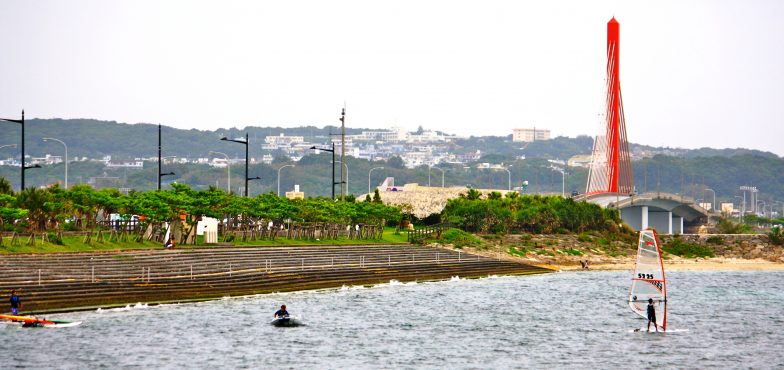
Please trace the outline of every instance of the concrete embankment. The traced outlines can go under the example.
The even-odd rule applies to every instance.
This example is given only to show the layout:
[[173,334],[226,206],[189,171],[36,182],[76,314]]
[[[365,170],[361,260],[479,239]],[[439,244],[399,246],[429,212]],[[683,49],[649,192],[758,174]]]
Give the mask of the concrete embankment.
[[142,303],[181,302],[251,294],[341,287],[345,285],[368,285],[388,282],[393,279],[401,281],[443,280],[455,276],[470,278],[494,275],[515,275],[545,273],[551,270],[511,261],[504,261],[452,250],[404,245],[368,246],[260,247],[216,249],[145,250],[92,253],[63,253],[24,255],[0,255],[0,264],[4,273],[0,280],[0,292],[6,295],[15,288],[23,299],[23,313],[74,310]]

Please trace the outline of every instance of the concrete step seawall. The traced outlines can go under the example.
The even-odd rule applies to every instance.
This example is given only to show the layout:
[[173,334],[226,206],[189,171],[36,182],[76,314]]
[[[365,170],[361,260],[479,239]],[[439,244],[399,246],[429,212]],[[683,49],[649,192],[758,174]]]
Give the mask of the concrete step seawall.
[[23,302],[23,313],[71,310],[155,302],[176,302],[219,298],[229,296],[339,287],[345,285],[367,285],[385,283],[391,280],[408,281],[442,280],[455,276],[471,278],[493,275],[513,275],[543,273],[552,271],[540,267],[489,258],[451,250],[405,245],[373,245],[368,246],[272,247],[219,248],[78,253],[29,254],[0,255],[0,267],[4,272],[0,279],[0,291],[7,296],[11,289],[17,290]]

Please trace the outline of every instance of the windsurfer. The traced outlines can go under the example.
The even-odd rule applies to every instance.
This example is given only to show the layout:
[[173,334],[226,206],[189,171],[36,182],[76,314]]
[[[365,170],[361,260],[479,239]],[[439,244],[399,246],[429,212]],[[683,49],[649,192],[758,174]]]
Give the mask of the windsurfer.
[[15,290],[12,290],[10,299],[11,313],[14,315],[18,315],[20,307],[22,306],[20,298],[17,295]]
[[289,316],[289,314],[286,309],[286,305],[281,305],[280,310],[276,311],[274,314],[274,318],[284,318]]
[[655,328],[656,332],[658,332],[658,326],[656,323],[656,315],[655,308],[653,304],[653,299],[649,297],[647,308],[648,325],[647,330],[649,333],[650,329],[650,325],[652,322]]

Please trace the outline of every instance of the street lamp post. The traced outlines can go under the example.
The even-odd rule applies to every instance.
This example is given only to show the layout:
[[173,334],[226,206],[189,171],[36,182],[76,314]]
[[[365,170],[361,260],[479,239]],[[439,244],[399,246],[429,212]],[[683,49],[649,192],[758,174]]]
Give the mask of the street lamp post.
[[713,209],[713,212],[716,212],[716,194],[714,190],[709,188],[707,188],[704,190],[711,191],[713,196],[713,201],[712,205]]
[[282,169],[286,167],[295,167],[295,165],[293,164],[282,165],[278,170],[277,185],[277,195],[280,196],[280,174]]
[[158,126],[158,163],[157,190],[160,191],[161,189],[161,178],[164,176],[176,175],[174,172],[162,173],[162,150],[161,127],[161,123]]
[[566,173],[565,169],[564,169],[557,167],[550,167],[555,171],[560,172],[562,175],[562,197],[565,197],[565,177]]
[[756,204],[755,197],[758,190],[755,186],[740,186],[739,188],[743,193],[743,208],[742,212],[745,216],[746,208],[746,191],[750,191],[751,202],[753,207],[755,207],[755,213],[756,211]]
[[40,168],[41,166],[37,164],[30,166],[25,166],[25,118],[24,111],[22,109],[21,120],[12,119],[0,118],[0,121],[19,123],[21,126],[21,155],[20,178],[20,189],[22,192],[25,188],[25,170],[32,168]]
[[375,167],[370,169],[368,173],[368,194],[370,193],[371,189],[371,174],[373,170],[380,169],[384,169],[384,167],[382,166],[380,167]]
[[249,158],[249,143],[248,134],[246,133],[244,141],[240,139],[229,139],[226,137],[221,138],[220,140],[225,141],[229,141],[239,143],[245,145],[245,167],[244,196],[247,197],[248,195],[248,184],[249,180],[257,180],[261,178],[257,176],[253,178],[248,178]]
[[[511,191],[511,172],[509,169],[505,168],[490,168],[493,169],[498,169],[506,171],[508,174],[508,191]],[[442,188],[443,186],[443,171],[442,173]]]
[[45,137],[43,140],[44,142],[49,141],[55,141],[60,143],[64,146],[65,152],[65,170],[64,183],[65,189],[68,189],[68,149],[66,143],[61,140],[54,138]]
[[[342,110],[340,119],[341,123],[341,150],[340,161],[345,164],[345,146],[345,121],[346,107],[344,101],[344,106]],[[346,173],[345,179],[341,170],[341,196],[344,201],[348,191],[348,167],[346,164]]]
[[[738,196],[734,196],[734,197],[739,199],[739,207],[742,211],[741,205],[741,203],[744,198],[745,197]],[[742,212],[741,213],[739,209],[739,223],[740,222],[742,222]],[[734,201],[733,203],[733,208],[734,206]]]
[[226,158],[227,170],[227,194],[231,194],[231,175],[230,168],[229,157],[226,153],[213,151],[209,151],[210,154],[217,154],[222,155]]
[[766,202],[764,201],[758,200],[757,202],[756,200],[754,207],[755,211],[755,215],[759,214],[759,204],[762,204],[762,217],[766,216],[765,215],[764,208],[765,210]]
[[[348,194],[348,190],[349,188],[348,183],[349,185],[349,179],[348,166],[346,163],[339,160],[335,162],[341,163],[344,167],[345,165],[345,182],[346,194]],[[343,200],[345,200],[345,196],[344,195]]]
[[333,141],[332,145],[332,149],[317,148],[316,146],[313,146],[309,149],[314,150],[318,150],[330,152],[332,153],[332,179],[331,192],[332,197],[333,201],[335,198],[335,194],[334,187],[339,182],[335,182],[335,145]]
[[433,169],[437,169],[437,170],[441,171],[442,183],[442,189],[444,186],[444,170],[438,167],[429,167],[429,174],[428,172],[429,179],[428,186],[430,186],[430,170]]

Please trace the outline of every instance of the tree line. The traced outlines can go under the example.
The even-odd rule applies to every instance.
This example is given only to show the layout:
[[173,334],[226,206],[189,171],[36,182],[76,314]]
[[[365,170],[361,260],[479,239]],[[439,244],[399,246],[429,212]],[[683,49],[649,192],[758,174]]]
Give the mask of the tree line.
[[457,225],[467,231],[485,233],[519,233],[524,232],[541,234],[564,233],[579,233],[588,231],[609,232],[617,233],[631,230],[623,227],[619,212],[614,209],[605,209],[595,204],[584,202],[576,202],[572,199],[558,196],[521,196],[517,193],[511,192],[504,195],[498,192],[491,193],[483,199],[480,192],[470,188],[467,193],[462,194],[459,198],[449,200],[443,212],[442,218]]
[[172,184],[172,189],[142,192],[131,191],[126,195],[113,188],[97,190],[81,183],[66,190],[56,185],[46,188],[30,188],[14,193],[7,181],[0,177],[0,230],[12,231],[81,230],[97,228],[100,220],[107,219],[109,214],[118,214],[127,221],[136,215],[143,224],[156,223],[180,219],[186,215],[186,222],[193,223],[201,216],[218,218],[230,227],[237,227],[271,221],[278,223],[286,222],[353,223],[371,224],[396,223],[402,218],[400,208],[370,201],[362,202],[337,202],[327,198],[290,199],[270,193],[262,194],[255,197],[244,197],[231,194],[214,187],[204,190],[195,190],[184,184]]

